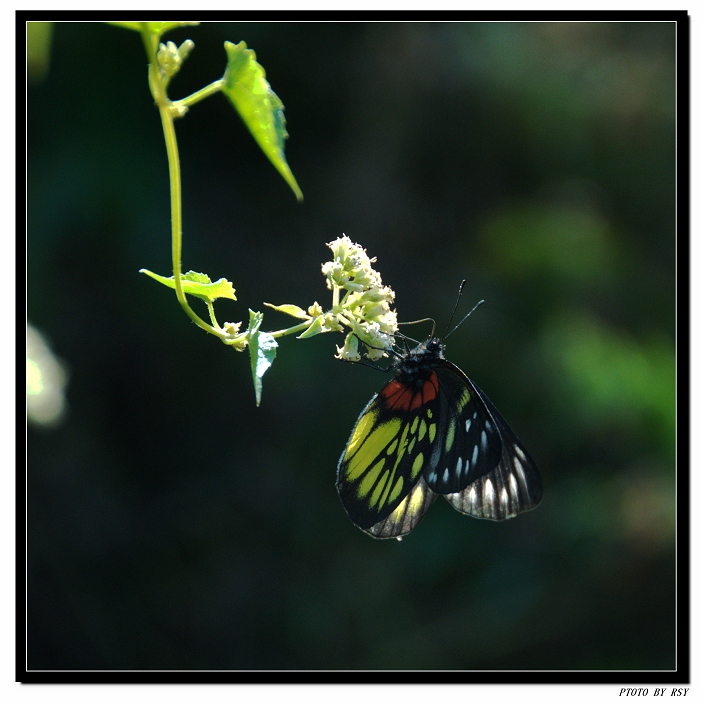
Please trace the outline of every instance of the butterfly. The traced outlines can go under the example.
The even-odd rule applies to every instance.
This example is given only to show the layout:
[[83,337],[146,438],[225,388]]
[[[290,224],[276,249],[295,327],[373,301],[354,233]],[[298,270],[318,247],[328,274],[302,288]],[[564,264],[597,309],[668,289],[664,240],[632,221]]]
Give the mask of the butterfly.
[[459,512],[483,519],[504,520],[536,507],[542,499],[542,481],[534,461],[489,399],[457,366],[444,358],[442,339],[431,335],[427,341],[406,352],[395,351],[394,376],[370,401],[359,416],[338,464],[336,487],[349,517],[361,529],[375,538],[400,538],[413,530],[438,495],[442,495]]

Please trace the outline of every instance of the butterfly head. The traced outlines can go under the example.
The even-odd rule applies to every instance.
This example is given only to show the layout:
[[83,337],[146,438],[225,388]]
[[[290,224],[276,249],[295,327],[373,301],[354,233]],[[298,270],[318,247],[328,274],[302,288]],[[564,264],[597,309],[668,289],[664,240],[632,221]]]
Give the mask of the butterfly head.
[[427,341],[418,345],[418,346],[404,354],[398,359],[397,366],[398,375],[406,379],[411,379],[424,380],[438,360],[444,360],[443,352],[444,346],[438,337],[430,337]]

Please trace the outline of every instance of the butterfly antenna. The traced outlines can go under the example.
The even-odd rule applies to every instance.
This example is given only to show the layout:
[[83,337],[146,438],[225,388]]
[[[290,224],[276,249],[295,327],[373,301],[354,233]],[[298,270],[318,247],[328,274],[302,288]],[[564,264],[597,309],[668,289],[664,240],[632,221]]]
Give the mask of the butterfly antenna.
[[442,339],[445,339],[453,333],[481,304],[485,302],[484,300],[480,300],[469,313],[466,314],[462,319],[449,333],[445,335]]
[[[413,338],[408,336],[401,332],[396,332],[394,336],[396,340],[397,339],[402,340],[405,344],[407,349],[407,342],[409,341],[419,345],[419,341]],[[398,323],[399,325],[406,323]]]
[[[435,319],[427,317],[429,318],[423,318],[418,320],[407,322],[399,322],[397,326],[405,325],[409,325],[416,324],[424,322],[431,321],[433,326],[432,331],[430,337],[434,337],[434,333],[436,324]],[[417,341],[407,336],[407,338],[414,342],[419,343]]]
[[[444,333],[440,339],[444,339],[448,336],[447,331],[450,327],[455,314],[458,307],[459,302],[461,298],[464,286],[465,286],[466,281],[465,279],[460,282],[458,295],[456,300],[455,305]],[[434,328],[433,332],[432,336],[434,336]]]

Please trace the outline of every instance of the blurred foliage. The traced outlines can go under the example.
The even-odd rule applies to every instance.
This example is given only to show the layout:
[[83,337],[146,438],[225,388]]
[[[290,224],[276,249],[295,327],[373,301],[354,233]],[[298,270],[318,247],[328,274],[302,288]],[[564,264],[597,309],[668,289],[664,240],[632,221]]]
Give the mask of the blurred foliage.
[[53,22],[28,22],[26,29],[27,71],[28,82],[38,83],[44,80],[48,74],[50,59],[51,45],[51,41],[53,30]]
[[[282,23],[204,24],[172,33],[177,43],[191,37],[197,46],[171,89],[175,98],[219,77],[225,40],[248,42],[287,109],[287,158],[307,199],[299,206],[222,99],[208,100],[177,123],[183,173],[184,267],[230,278],[238,271],[231,320],[265,300],[285,300],[305,306],[324,295],[325,243],[344,233],[365,246],[396,295],[400,320],[433,316],[444,329],[461,278],[468,278],[463,304],[485,303],[450,339],[447,355],[484,389],[538,461],[546,496],[537,510],[500,525],[461,517],[441,500],[404,542],[376,542],[352,526],[335,492],[336,464],[356,417],[387,376],[333,359],[340,336],[282,341],[261,408],[254,408],[246,359],[208,341],[186,320],[169,291],[155,289],[138,269],[170,269],[168,179],[161,127],[148,88],[140,38],[103,24],[63,23],[54,28],[50,71],[28,89],[28,314],[70,374],[63,425],[28,428],[28,659],[30,668],[665,669],[675,667],[675,25],[671,23]],[[183,405],[197,400],[203,411],[184,420]],[[264,328],[276,329],[279,313],[267,311]],[[88,57],[110,55],[98,67]]]

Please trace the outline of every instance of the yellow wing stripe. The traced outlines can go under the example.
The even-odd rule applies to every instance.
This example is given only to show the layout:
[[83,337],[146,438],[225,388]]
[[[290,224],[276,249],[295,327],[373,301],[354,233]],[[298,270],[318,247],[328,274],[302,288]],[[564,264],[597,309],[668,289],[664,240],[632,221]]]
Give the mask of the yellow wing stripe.
[[[391,494],[391,487],[395,474],[395,469],[391,472],[387,472],[385,479],[385,490],[380,500],[380,504],[385,504],[395,499],[399,493],[403,484],[403,480],[402,476],[399,476]],[[372,502],[372,507],[376,503]]]
[[413,463],[411,471],[412,478],[415,478],[422,468],[424,461],[424,455],[421,453],[416,456],[416,457]]
[[450,450],[453,444],[455,436],[456,422],[452,420],[450,421],[447,429],[447,433],[445,441],[445,447],[444,451],[448,453]]
[[[390,472],[385,472],[381,477],[372,494],[369,500],[369,505],[372,509],[381,502],[385,502],[384,492],[386,495],[389,491],[391,486],[391,476]],[[378,477],[378,471],[375,476]]]
[[[373,466],[364,477],[358,486],[357,493],[360,498],[362,498],[366,496],[374,485],[385,463],[385,459],[382,459]],[[374,495],[376,495],[376,491],[374,491]],[[372,503],[374,501],[372,496]]]
[[[376,457],[383,453],[386,446],[392,443],[401,425],[401,419],[393,418],[375,428],[363,441],[357,441],[358,427],[355,432],[349,445],[349,449],[345,452],[344,461],[349,463],[345,469],[346,478],[351,481],[356,480]],[[363,424],[367,427],[366,417],[373,417],[369,415],[364,417],[359,421],[359,425]]]
[[404,481],[401,475],[398,479],[389,497],[389,502],[393,502],[401,493]]
[[368,432],[373,424],[375,417],[375,413],[366,413],[358,421],[353,433],[347,445],[345,452],[345,457],[351,457],[357,450],[366,437]]
[[393,467],[393,472],[397,468],[406,451],[408,443],[408,439],[407,439],[410,426],[406,425],[403,431],[399,444],[399,448],[397,454],[395,463]]

